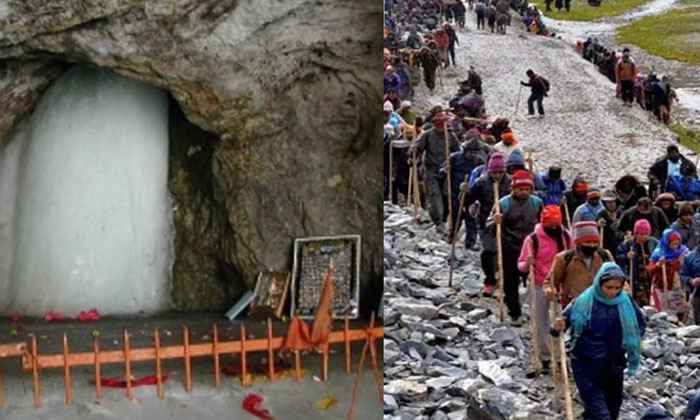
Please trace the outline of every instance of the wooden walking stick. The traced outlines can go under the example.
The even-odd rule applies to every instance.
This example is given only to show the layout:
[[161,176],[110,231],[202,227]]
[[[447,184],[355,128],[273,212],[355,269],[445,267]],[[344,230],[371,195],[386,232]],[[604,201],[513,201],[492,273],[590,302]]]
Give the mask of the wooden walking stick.
[[[537,310],[535,290],[535,279],[534,260],[533,263],[529,268],[529,280],[530,302],[530,308],[531,314],[530,319],[531,323],[532,343],[532,349],[531,356],[533,369],[535,373],[535,376],[539,376],[541,371],[539,344],[539,338],[537,320]],[[529,250],[529,254],[534,258],[534,251],[531,243]]]
[[565,203],[564,206],[566,219],[568,228],[571,230],[572,229],[571,222],[570,214],[568,206],[568,203]]
[[519,105],[521,95],[522,87],[522,83],[519,88],[518,94],[517,98],[515,111],[513,117],[517,116]]
[[[452,287],[453,270],[454,266],[455,252],[455,246],[457,237],[459,230],[460,222],[465,198],[467,194],[467,190],[463,191],[460,191],[460,195],[459,206],[457,214],[457,219],[456,226],[452,232],[451,245],[451,251],[449,265],[449,272],[448,283],[449,287]],[[465,174],[464,183],[467,183],[469,174]]]
[[[565,343],[561,335],[563,332],[563,330],[558,338],[559,342],[560,358],[563,381],[564,381],[564,387],[566,410],[567,420],[574,420],[574,419],[571,390],[569,381],[567,360]],[[561,308],[557,308],[560,315],[561,313]]]
[[409,177],[407,193],[406,200],[406,207],[411,207],[413,202],[412,200],[413,180],[413,166],[409,167]]
[[687,324],[687,320],[689,315],[691,306],[693,303],[694,298],[698,287],[696,286],[695,286],[688,300],[684,314],[683,323],[685,325]]
[[532,173],[534,174],[533,170],[534,166],[534,164],[531,151],[528,151],[527,159],[528,165],[528,170]]
[[635,298],[633,274],[633,259],[629,259],[629,274],[630,284],[630,288],[632,295],[632,299],[634,302]]
[[414,219],[417,224],[418,218],[418,209],[420,205],[420,190],[418,180],[418,175],[417,160],[416,151],[413,147],[412,153],[413,187],[413,197]]
[[662,272],[663,289],[664,293],[664,307],[663,309],[667,311],[669,308],[668,286],[667,281],[667,276],[665,264],[665,260],[664,263],[661,264]]
[[[501,223],[496,223],[496,240],[497,248],[498,270],[499,301],[499,318],[502,323],[504,319],[504,274],[503,263],[502,246],[502,227]],[[501,215],[500,206],[500,202],[498,186],[500,185],[495,180],[493,184],[494,194],[495,215]]]
[[448,128],[448,121],[446,120],[444,124],[445,153],[446,171],[446,179],[448,203],[448,219],[450,223],[449,229],[450,228],[449,232],[452,232],[453,228],[454,228],[453,223],[452,215],[453,215],[452,203],[451,172],[451,168],[449,160],[450,152],[450,138]]
[[[551,365],[551,371],[553,383],[554,393],[554,404],[556,411],[560,411],[561,408],[560,403],[560,396],[559,383],[557,375],[558,370],[557,365],[555,341],[555,337],[550,334],[550,344],[549,342]],[[556,313],[554,300],[549,304],[549,308],[550,318],[554,321]]]
[[602,249],[604,246],[604,228],[602,225],[600,228],[600,243],[599,245]]
[[389,146],[389,160],[388,189],[389,187],[388,194],[389,203],[393,203],[393,171],[394,167],[393,162],[393,135],[390,135]]

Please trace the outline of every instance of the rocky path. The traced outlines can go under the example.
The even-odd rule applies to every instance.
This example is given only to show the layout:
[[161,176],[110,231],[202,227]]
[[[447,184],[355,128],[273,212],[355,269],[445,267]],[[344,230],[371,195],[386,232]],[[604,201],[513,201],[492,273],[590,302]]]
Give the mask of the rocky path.
[[[427,215],[423,212],[417,225],[407,209],[384,204],[385,326],[384,355],[385,390],[384,418],[392,420],[405,419],[453,420],[474,419],[486,420],[517,419],[539,420],[565,418],[554,409],[551,375],[528,380],[525,375],[530,369],[529,355],[531,339],[529,324],[516,329],[499,322],[497,299],[479,297],[483,277],[479,267],[479,253],[462,250],[458,245],[453,288],[448,288],[448,259],[450,247],[436,232]],[[677,416],[681,414],[700,382],[700,326],[681,326],[675,318],[645,306],[649,325],[643,343],[642,372],[634,379],[626,378],[621,420],[638,420],[644,409],[653,403],[660,403]],[[575,414],[582,411],[575,387],[572,381]],[[530,313],[527,296],[523,292],[521,299],[526,316]]]
[[[422,212],[417,225],[408,210],[384,203],[385,332],[384,351],[385,373],[385,419],[552,419],[565,417],[555,411],[550,375],[528,380],[530,339],[529,327],[512,328],[498,321],[497,299],[479,297],[482,280],[478,253],[463,251],[458,244],[453,288],[447,287],[449,246],[436,231],[426,214]],[[510,118],[517,137],[526,149],[533,148],[538,170],[544,170],[550,164],[562,164],[566,180],[580,173],[599,186],[611,186],[615,179],[628,172],[641,175],[675,138],[670,132],[653,121],[646,112],[621,106],[615,98],[611,84],[591,66],[586,64],[565,42],[526,34],[517,26],[510,27],[506,37],[477,31],[469,18],[467,31],[461,33],[458,55],[459,68],[443,72],[443,83],[432,95],[421,85],[414,102],[419,110],[448,101],[469,65],[474,65],[482,76],[487,108],[491,116],[505,115]],[[636,420],[648,405],[657,401],[679,416],[700,381],[700,326],[682,327],[674,318],[645,307],[649,321],[643,347],[643,371],[637,378],[626,380],[622,419]],[[520,83],[527,67],[545,75],[552,84],[552,93],[544,105],[549,115],[543,120],[525,118],[525,100],[529,92],[522,91],[519,115],[513,116]],[[576,414],[582,410],[572,382]],[[523,294],[524,313],[529,314],[528,299]]]

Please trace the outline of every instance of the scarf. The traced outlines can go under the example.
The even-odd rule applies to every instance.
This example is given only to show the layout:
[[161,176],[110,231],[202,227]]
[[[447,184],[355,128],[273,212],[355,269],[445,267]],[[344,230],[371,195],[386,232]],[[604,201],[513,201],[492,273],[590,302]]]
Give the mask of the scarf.
[[611,262],[607,262],[602,265],[595,278],[594,283],[574,300],[570,313],[570,321],[573,333],[574,339],[580,337],[584,329],[590,325],[594,300],[602,304],[610,306],[616,305],[618,312],[623,333],[622,346],[626,351],[628,373],[634,376],[640,367],[640,354],[641,338],[635,309],[631,298],[626,292],[622,291],[614,298],[608,299],[602,294],[601,281],[604,277],[626,278],[625,274],[617,264]]
[[680,233],[675,229],[669,228],[664,231],[662,238],[653,252],[650,261],[654,262],[658,262],[661,257],[665,258],[666,262],[670,262],[675,260],[688,251],[688,248],[684,245],[679,246],[679,248],[674,251],[669,248],[669,236],[673,233],[677,234],[680,238]]

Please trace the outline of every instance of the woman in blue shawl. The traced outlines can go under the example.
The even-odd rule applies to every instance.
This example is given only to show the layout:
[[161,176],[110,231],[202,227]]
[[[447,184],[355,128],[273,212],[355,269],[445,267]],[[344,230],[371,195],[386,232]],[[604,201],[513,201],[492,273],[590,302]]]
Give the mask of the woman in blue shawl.
[[575,381],[585,408],[582,418],[601,420],[618,418],[622,401],[623,381],[623,372],[626,366],[631,375],[637,372],[640,366],[640,342],[645,330],[645,320],[642,312],[623,288],[626,277],[622,269],[616,263],[606,262],[599,270],[592,285],[566,307],[563,313],[563,317],[556,320],[551,333],[556,336],[567,328],[571,328],[573,346],[570,352],[571,367]]

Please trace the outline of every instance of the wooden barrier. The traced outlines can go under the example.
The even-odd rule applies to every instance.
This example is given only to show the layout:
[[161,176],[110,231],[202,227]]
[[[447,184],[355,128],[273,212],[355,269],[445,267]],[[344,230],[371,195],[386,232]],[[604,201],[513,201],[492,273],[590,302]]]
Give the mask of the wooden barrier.
[[[188,326],[183,326],[183,344],[161,347],[159,330],[155,329],[153,334],[154,342],[153,347],[143,348],[132,348],[128,331],[124,331],[123,350],[101,350],[98,336],[93,336],[93,351],[71,353],[67,334],[63,334],[63,343],[61,352],[57,354],[40,354],[36,336],[32,335],[30,350],[25,343],[0,344],[0,410],[4,403],[4,395],[2,391],[2,374],[1,365],[3,359],[20,357],[23,370],[32,372],[34,404],[37,408],[41,406],[40,375],[43,369],[52,368],[62,368],[64,372],[65,398],[67,407],[72,404],[71,367],[80,366],[93,366],[95,381],[95,395],[98,401],[102,398],[101,373],[103,364],[124,364],[127,398],[133,401],[133,391],[131,375],[131,366],[133,362],[154,361],[157,379],[157,398],[163,399],[162,359],[183,359],[185,371],[185,386],[187,393],[192,391],[192,381],[191,358],[212,356],[214,364],[214,386],[220,388],[220,354],[239,354],[241,359],[241,384],[248,387],[247,360],[250,353],[267,352],[267,375],[270,381],[275,379],[275,352],[282,348],[284,337],[274,337],[273,332],[272,321],[268,318],[266,338],[248,339],[244,324],[240,328],[241,336],[239,340],[229,341],[219,341],[218,327],[214,323],[212,341],[194,344],[190,343]],[[383,339],[384,327],[373,327],[373,321],[367,329],[349,329],[349,320],[345,318],[343,330],[330,332],[328,344],[344,344],[345,369],[348,374],[352,372],[351,353],[350,347],[352,342],[364,341],[368,345],[378,339]],[[301,382],[301,352],[294,352],[296,380]],[[321,375],[324,379],[327,375],[325,367],[328,349],[321,352],[322,360]],[[379,367],[376,352],[372,357],[375,370]]]

